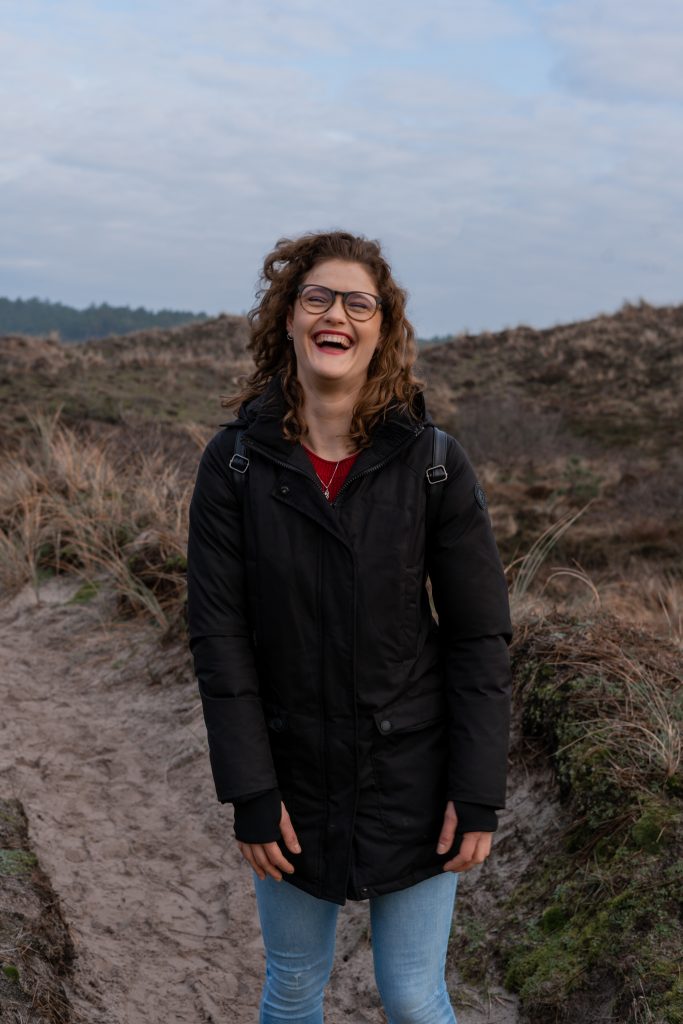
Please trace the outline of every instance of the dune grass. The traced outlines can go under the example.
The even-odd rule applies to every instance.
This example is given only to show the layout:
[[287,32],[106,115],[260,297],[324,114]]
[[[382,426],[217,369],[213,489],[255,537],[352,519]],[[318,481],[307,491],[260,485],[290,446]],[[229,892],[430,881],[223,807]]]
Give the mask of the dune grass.
[[159,454],[122,455],[98,441],[88,441],[60,422],[57,416],[34,416],[20,452],[0,461],[0,562],[3,587],[11,592],[30,582],[38,592],[45,575],[65,573],[77,574],[92,588],[98,575],[104,575],[114,583],[121,614],[145,613],[166,630],[182,604],[185,584],[187,515],[191,485]]
[[683,933],[680,909],[683,892],[683,780],[681,738],[683,698],[679,653],[676,648],[622,624],[611,616],[601,615],[584,622],[559,618],[531,622],[523,629],[514,649],[515,691],[525,735],[550,755],[562,798],[570,813],[570,825],[556,849],[540,851],[533,872],[521,880],[505,909],[496,949],[507,985],[519,994],[526,1012],[534,1023],[615,1020],[619,1022],[679,1024],[683,1021],[683,978],[680,965]]

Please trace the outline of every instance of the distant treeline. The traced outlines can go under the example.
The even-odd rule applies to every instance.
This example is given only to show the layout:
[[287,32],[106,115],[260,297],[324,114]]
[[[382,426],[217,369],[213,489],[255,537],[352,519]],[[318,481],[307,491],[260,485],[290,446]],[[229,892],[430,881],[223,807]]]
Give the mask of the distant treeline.
[[81,310],[56,302],[34,298],[28,300],[0,298],[0,335],[7,334],[46,335],[56,331],[61,340],[74,342],[116,334],[121,334],[154,327],[166,328],[208,318],[206,314],[183,311],[161,310],[155,313],[144,308],[115,307],[104,303],[98,305],[92,304],[85,309]]

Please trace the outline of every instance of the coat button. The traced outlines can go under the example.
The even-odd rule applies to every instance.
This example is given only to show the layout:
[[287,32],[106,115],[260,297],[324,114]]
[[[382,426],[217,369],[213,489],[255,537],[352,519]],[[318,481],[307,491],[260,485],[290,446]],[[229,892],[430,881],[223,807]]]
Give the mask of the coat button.
[[392,724],[390,720],[385,719],[380,722],[380,730],[384,733],[389,733],[392,728]]
[[282,485],[279,489],[280,495],[285,496],[289,494],[289,487],[286,485]]
[[361,887],[360,890],[360,894],[363,896],[367,896],[369,895],[369,891],[368,887]]
[[274,717],[276,718],[271,719],[270,724],[271,728],[275,731],[278,732],[282,731],[284,724],[282,719],[278,717]]

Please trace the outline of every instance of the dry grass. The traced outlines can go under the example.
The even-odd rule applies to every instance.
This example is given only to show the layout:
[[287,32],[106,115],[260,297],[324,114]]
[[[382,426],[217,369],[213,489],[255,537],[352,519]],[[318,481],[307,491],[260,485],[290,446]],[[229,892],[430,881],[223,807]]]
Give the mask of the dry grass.
[[[643,651],[642,639],[638,657],[624,646],[624,635],[607,615],[581,630],[559,630],[536,636],[532,656],[541,665],[562,666],[556,684],[559,689],[569,676],[582,680],[582,685],[563,696],[572,704],[575,732],[570,739],[556,747],[555,756],[560,758],[580,743],[584,759],[592,760],[599,756],[603,764],[601,770],[610,775],[615,783],[632,791],[665,785],[681,768],[682,747],[680,714],[676,717],[677,701],[671,695],[681,690],[680,664],[656,651],[652,643]],[[534,681],[528,676],[526,686]]]
[[[516,567],[510,590],[510,597],[513,616],[530,590],[531,585],[548,556],[559,540],[571,527],[589,506],[590,502],[576,512],[566,512],[560,519],[545,530],[536,540],[525,555],[511,563],[506,569],[506,574]],[[572,573],[572,570],[556,570],[555,576],[560,572]]]
[[[29,582],[37,591],[46,573],[74,572],[88,579],[106,573],[115,581],[122,611],[148,614],[165,629],[176,616],[184,598],[186,519],[195,464],[213,429],[190,421],[172,432],[154,428],[111,427],[102,432],[76,430],[65,425],[59,416],[26,414],[29,426],[22,431],[18,445],[0,459],[0,585],[11,593]],[[616,574],[611,566],[605,571],[589,571],[575,558],[548,564],[551,557],[572,551],[572,539],[579,530],[577,549],[603,529],[593,515],[594,498],[576,507],[577,495],[551,488],[547,506],[557,514],[546,527],[540,514],[530,520],[540,523],[533,537],[530,524],[523,535],[529,538],[525,555],[511,559],[507,567],[514,615],[566,612],[579,616],[598,608],[616,613],[625,621],[645,625],[661,635],[683,643],[683,580],[672,571],[656,572],[646,561],[632,564],[629,574]],[[492,514],[497,537],[505,536],[506,516],[515,524],[520,512],[493,499]],[[485,471],[483,479],[494,495],[504,487],[495,471]]]
[[[29,582],[38,589],[45,573],[73,572],[88,580],[103,572],[114,581],[122,610],[128,613],[144,612],[166,629],[178,611],[184,592],[186,520],[191,486],[159,453],[141,453],[124,461],[114,447],[86,441],[59,422],[59,417],[32,417],[32,430],[25,436],[21,452],[0,462],[0,542],[2,586],[10,592]],[[199,428],[192,428],[198,444],[205,439]]]

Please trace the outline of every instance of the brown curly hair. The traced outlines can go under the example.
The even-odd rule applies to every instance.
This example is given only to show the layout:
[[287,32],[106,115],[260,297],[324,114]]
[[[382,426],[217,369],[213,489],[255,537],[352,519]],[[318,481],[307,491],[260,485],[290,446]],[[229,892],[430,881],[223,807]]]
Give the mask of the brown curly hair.
[[304,392],[296,374],[296,358],[293,346],[287,339],[286,318],[297,297],[297,288],[307,273],[323,261],[335,259],[362,264],[372,274],[382,301],[382,320],[379,345],[369,364],[367,378],[353,410],[348,440],[356,448],[367,447],[373,429],[390,408],[405,410],[417,420],[419,416],[416,398],[425,385],[412,374],[417,354],[413,327],[405,315],[407,293],[393,279],[390,266],[382,254],[379,242],[341,231],[305,234],[297,239],[282,238],[265,258],[255,305],[248,314],[252,334],[247,346],[255,362],[255,370],[241,381],[243,387],[239,393],[222,400],[222,406],[233,408],[263,393],[274,376],[281,375],[284,395],[289,408],[283,419],[283,436],[294,443],[308,433],[304,415]]

